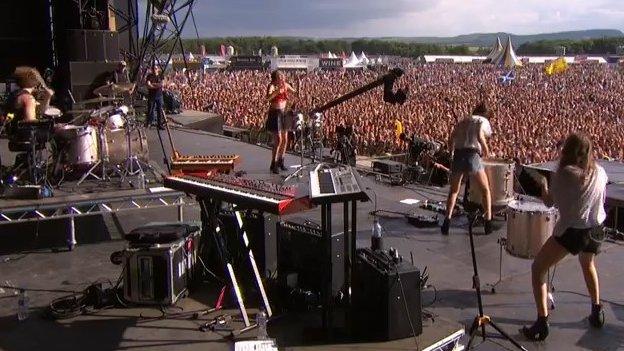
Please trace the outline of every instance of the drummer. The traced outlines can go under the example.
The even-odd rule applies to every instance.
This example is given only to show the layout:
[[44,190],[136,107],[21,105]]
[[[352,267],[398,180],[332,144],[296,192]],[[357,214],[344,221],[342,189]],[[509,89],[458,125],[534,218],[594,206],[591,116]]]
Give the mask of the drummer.
[[490,124],[487,118],[488,111],[484,103],[479,103],[474,109],[472,115],[460,120],[456,125],[450,136],[448,146],[452,156],[450,183],[450,188],[447,200],[446,216],[441,227],[442,235],[448,235],[450,223],[463,176],[470,176],[470,184],[478,187],[481,191],[485,223],[484,221],[485,234],[490,234],[492,230],[491,223],[491,198],[488,180],[482,162],[482,157],[487,158],[489,154],[489,148],[486,139],[491,136],[492,132]]
[[592,142],[587,136],[579,134],[571,134],[564,143],[557,170],[553,176],[551,190],[544,177],[540,178],[542,198],[546,205],[557,207],[560,215],[551,237],[543,244],[532,265],[532,278],[533,292],[537,310],[537,321],[529,328],[523,327],[522,332],[529,340],[544,340],[549,334],[547,299],[547,290],[545,279],[547,271],[569,254],[578,255],[584,278],[591,300],[591,313],[588,319],[591,326],[601,328],[604,323],[604,312],[600,303],[598,274],[595,264],[595,256],[598,254],[603,237],[602,224],[606,217],[604,206],[606,189],[608,179],[605,170],[593,160]]
[[[36,122],[38,114],[41,115],[49,108],[51,99],[54,95],[54,91],[46,87],[43,83],[43,79],[37,69],[23,66],[15,69],[14,75],[20,89],[14,97],[13,107],[15,116],[12,122],[14,125],[20,122]],[[36,101],[35,94],[42,99],[41,103]]]

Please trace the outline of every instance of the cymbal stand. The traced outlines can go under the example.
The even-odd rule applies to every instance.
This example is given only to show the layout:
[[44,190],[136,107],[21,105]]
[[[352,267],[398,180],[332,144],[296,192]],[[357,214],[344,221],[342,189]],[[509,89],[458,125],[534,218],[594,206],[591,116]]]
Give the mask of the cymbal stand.
[[[311,166],[315,166],[319,163],[322,163],[322,154],[323,150],[322,139],[322,124],[320,127],[321,132],[321,136],[319,144],[321,145],[320,150],[320,156],[317,163],[316,156],[315,146],[317,143],[314,139],[312,128],[309,129],[306,136],[304,125],[303,117],[299,117],[296,123],[296,127],[299,132],[300,130],[301,136],[299,141],[300,155],[300,164],[298,168],[284,179],[284,182],[288,182],[290,180],[294,178],[300,178],[306,175],[308,170]],[[312,153],[311,156],[311,162],[306,165],[304,164],[305,152],[305,142],[307,138],[309,141]],[[320,113],[317,113],[317,118],[320,119]],[[317,123],[315,120],[313,123]]]
[[126,116],[126,122],[124,127],[126,136],[127,148],[127,156],[123,164],[124,164],[123,173],[127,176],[138,176],[140,181],[139,188],[145,188],[147,181],[145,177],[145,169],[149,170],[153,175],[157,174],[153,168],[149,163],[142,160],[133,152],[132,145],[132,131],[137,130],[139,133],[139,140],[141,143],[141,130],[139,125],[132,119]]

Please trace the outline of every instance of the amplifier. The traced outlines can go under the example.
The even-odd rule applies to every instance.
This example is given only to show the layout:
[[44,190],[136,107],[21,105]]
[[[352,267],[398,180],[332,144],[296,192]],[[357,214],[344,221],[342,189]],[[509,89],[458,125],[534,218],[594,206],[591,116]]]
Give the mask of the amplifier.
[[[244,228],[259,271],[262,278],[268,278],[275,275],[277,268],[277,253],[276,216],[271,214],[265,214],[258,212],[243,211],[242,215]],[[242,240],[241,232],[234,211],[223,210],[218,214],[218,218],[221,222],[221,230],[228,253],[235,263],[248,262],[248,252]]]
[[[422,334],[421,279],[420,271],[409,263],[395,259],[383,251],[373,251],[368,248],[357,250],[356,263],[356,273],[352,292],[354,315],[354,325],[356,334],[365,340],[384,341],[410,337]],[[410,319],[413,326],[414,333],[410,324]]]
[[185,237],[168,243],[158,244],[133,245],[124,251],[125,265],[125,271],[123,283],[124,297],[127,301],[138,304],[147,304],[168,305],[175,304],[179,298],[186,294],[188,285],[194,277],[194,271],[197,260],[200,241],[200,231],[196,230]]
[[374,160],[372,164],[373,171],[379,173],[387,175],[397,174],[402,173],[405,166],[404,163],[388,160]]
[[[289,275],[296,274],[297,278],[296,288],[319,293],[323,291],[323,286],[327,260],[322,230],[315,226],[286,221],[282,221],[277,224],[278,238],[278,281],[285,286]],[[344,285],[344,234],[332,234],[332,260],[331,264],[332,276],[332,294],[337,297]]]

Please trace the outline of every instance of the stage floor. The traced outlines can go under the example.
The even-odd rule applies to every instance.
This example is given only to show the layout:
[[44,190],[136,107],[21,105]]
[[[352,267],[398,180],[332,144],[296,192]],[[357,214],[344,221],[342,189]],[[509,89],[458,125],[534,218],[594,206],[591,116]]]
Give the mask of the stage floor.
[[[9,233],[0,225],[0,284],[31,289],[31,317],[24,322],[16,322],[17,299],[10,288],[0,290],[0,350],[230,350],[231,342],[216,333],[197,331],[200,321],[173,316],[162,320],[159,308],[109,309],[90,315],[57,322],[42,319],[37,309],[46,306],[53,298],[65,295],[70,291],[80,291],[96,280],[116,280],[122,268],[110,263],[109,257],[111,253],[124,247],[125,243],[119,239],[122,233],[150,221],[175,220],[175,209],[141,211],[139,216],[132,212],[122,212],[112,217],[100,216],[77,223],[78,245],[72,252],[48,248],[63,242],[64,234],[51,225],[31,225],[23,227],[18,233]],[[530,283],[530,261],[513,257],[503,251],[503,279],[494,294],[484,288],[485,310],[501,327],[531,350],[615,350],[624,348],[624,250],[621,243],[605,243],[598,259],[606,323],[602,330],[591,329],[586,320],[590,306],[577,260],[570,256],[557,267],[554,281],[556,306],[550,317],[551,332],[547,341],[540,343],[525,342],[518,331],[523,325],[529,325],[536,317]],[[472,285],[472,268],[465,218],[454,219],[449,237],[442,236],[437,228],[422,229],[411,226],[402,216],[388,216],[380,219],[385,231],[385,246],[398,248],[402,256],[409,257],[411,253],[418,268],[428,267],[429,281],[437,290],[435,301],[427,310],[446,320],[469,325],[476,313],[476,300]],[[223,137],[186,129],[175,129],[174,134],[179,152],[186,154],[240,154],[243,160],[238,169],[246,171],[249,177],[279,182],[283,177],[269,174],[268,165],[270,150]],[[443,200],[446,189],[419,186],[393,187],[375,181],[374,177],[366,177],[364,181],[374,194],[375,201],[359,205],[358,246],[369,246],[372,218],[368,213],[376,208],[391,211],[429,213],[399,202],[404,199]],[[475,241],[482,285],[497,281],[499,274],[499,237],[504,236],[504,222],[500,222],[498,231],[489,236],[478,235]],[[419,348],[410,338],[387,343],[323,345],[313,344],[304,340],[282,343],[289,349],[324,350],[328,349],[411,350]],[[203,290],[183,300],[180,305],[185,310],[170,309],[170,313],[200,310],[213,305],[216,285],[206,285]],[[151,159],[164,167],[156,130],[148,132]],[[478,346],[479,350],[513,349],[511,344],[495,336]],[[312,210],[292,216],[319,221],[319,210]],[[186,220],[196,220],[199,212],[195,206],[188,206],[185,214]],[[423,304],[429,304],[435,299],[432,290],[423,292]],[[268,330],[273,337],[280,334],[277,323]],[[286,163],[292,165],[299,163],[299,157],[288,156]],[[337,205],[332,218],[339,218],[342,209]],[[335,231],[343,230],[340,221],[334,220]]]

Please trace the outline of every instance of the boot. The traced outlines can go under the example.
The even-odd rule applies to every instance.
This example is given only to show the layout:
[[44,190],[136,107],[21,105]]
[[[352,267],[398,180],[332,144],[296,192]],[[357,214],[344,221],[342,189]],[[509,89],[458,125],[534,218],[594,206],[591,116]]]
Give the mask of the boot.
[[484,229],[485,235],[490,235],[493,231],[492,224],[492,220],[490,220],[484,219]]
[[441,227],[441,233],[444,235],[449,235],[450,224],[450,220],[449,218],[445,218]]
[[275,162],[276,161],[272,161],[270,167],[270,169],[271,173],[275,174],[279,174],[279,171]]
[[603,309],[601,304],[592,304],[592,311],[589,317],[588,318],[589,321],[591,326],[597,328],[602,328],[603,325],[605,320],[604,313]]
[[284,164],[284,159],[282,158],[281,157],[278,161],[278,162],[277,166],[283,171],[287,171],[288,169]]
[[545,340],[549,333],[549,329],[548,318],[547,316],[543,317],[538,317],[537,321],[529,328],[523,327],[521,331],[524,336],[531,341],[541,341]]

